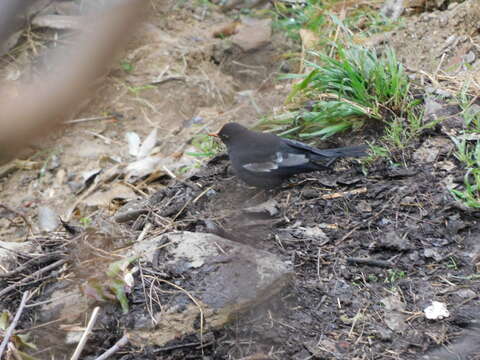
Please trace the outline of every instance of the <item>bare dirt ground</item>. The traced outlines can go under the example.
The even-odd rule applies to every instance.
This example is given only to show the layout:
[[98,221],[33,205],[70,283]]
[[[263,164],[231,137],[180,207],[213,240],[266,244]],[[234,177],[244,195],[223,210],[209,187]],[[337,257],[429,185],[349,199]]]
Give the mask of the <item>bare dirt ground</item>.
[[[464,177],[447,136],[459,124],[460,107],[445,100],[441,109],[451,121],[424,134],[404,152],[395,154],[392,162],[379,161],[365,170],[357,163],[341,163],[335,172],[296,177],[294,185],[274,192],[260,192],[242,185],[232,174],[225,158],[215,158],[199,170],[198,159],[187,154],[192,136],[217,129],[225,122],[234,121],[249,125],[281,108],[290,86],[275,79],[281,70],[296,65],[284,62],[282,55],[296,46],[279,33],[274,33],[268,45],[249,53],[233,51],[212,33],[231,19],[214,8],[186,2],[153,1],[148,18],[119,59],[127,67],[116,64],[93,97],[74,118],[112,116],[106,119],[69,125],[32,149],[32,163],[22,165],[0,178],[0,202],[16,212],[0,208],[0,236],[3,241],[24,241],[27,235],[34,241],[36,253],[51,254],[38,264],[33,263],[9,277],[0,277],[0,289],[16,283],[27,275],[70,254],[76,260],[71,267],[58,268],[0,297],[2,306],[14,313],[25,289],[40,289],[31,302],[43,301],[57,282],[79,283],[92,269],[83,264],[104,269],[99,254],[58,227],[57,232],[43,233],[37,228],[38,206],[47,206],[63,217],[73,208],[72,225],[88,217],[88,223],[108,234],[95,237],[94,249],[112,252],[131,243],[143,232],[137,216],[117,225],[111,219],[126,201],[153,198],[151,212],[165,220],[163,228],[157,224],[149,231],[158,235],[171,230],[210,232],[273,253],[294,267],[295,279],[278,296],[235,317],[228,326],[206,334],[201,342],[197,336],[180,338],[167,346],[123,347],[112,359],[423,359],[475,359],[480,356],[478,333],[480,256],[478,214],[458,206],[447,190]],[[413,15],[405,20],[405,26],[389,35],[401,61],[413,70],[434,73],[439,67],[463,71],[459,79],[478,77],[478,51],[477,4],[467,10],[460,6]],[[139,182],[97,203],[86,195],[81,202],[71,186],[83,172],[130,162],[125,134],[133,131],[144,137],[157,127],[159,141],[155,150],[163,159],[159,166],[162,172],[151,182]],[[139,274],[129,297],[130,313],[122,316],[118,304],[107,304],[104,311],[82,355],[92,360],[114,344],[133,323],[148,301]],[[33,308],[26,310],[18,328],[31,332],[38,350],[31,353],[38,358],[66,359],[74,345],[58,343],[64,328],[42,322],[44,316]],[[445,303],[450,311],[449,318],[435,321],[425,319],[423,311],[433,300]],[[243,208],[261,203],[273,198],[279,213],[253,216],[241,212]],[[379,124],[355,133],[355,142],[369,141],[382,134]],[[210,197],[166,175],[167,170],[213,191]],[[124,181],[116,179],[97,186],[94,191],[104,194],[112,185]],[[23,64],[8,63],[3,72],[6,78]],[[461,350],[452,355],[443,349],[463,342]],[[350,135],[329,141],[330,145],[344,145]],[[168,302],[171,295],[163,287],[159,304]],[[423,147],[436,155],[431,159],[415,151]],[[30,220],[34,227],[31,234],[18,213]],[[439,39],[452,49],[444,58]],[[425,85],[436,86],[431,77],[424,76]],[[155,264],[146,264],[144,271],[157,271]],[[175,281],[175,274],[166,274],[165,280]]]
[[[158,151],[164,158],[163,165],[174,171],[182,165],[193,166],[196,158],[179,159],[194,134],[217,130],[222,124],[231,121],[252,124],[262,115],[281,105],[288,89],[273,82],[281,63],[278,58],[285,47],[281,39],[274,38],[272,43],[251,56],[246,54],[232,54],[220,48],[221,40],[212,37],[215,29],[230,21],[225,15],[196,5],[181,7],[174,2],[153,2],[150,15],[118,61],[128,63],[131,69],[127,72],[117,63],[95,94],[81,112],[75,114],[75,119],[107,116],[102,120],[85,122],[66,127],[59,133],[53,135],[48,144],[39,144],[35,150],[41,150],[42,154],[36,153],[34,171],[20,171],[10,175],[7,181],[2,181],[1,196],[5,196],[11,206],[27,211],[39,202],[53,206],[60,215],[75,203],[76,198],[63,177],[72,178],[85,171],[102,167],[102,161],[113,162],[128,158],[128,148],[124,133],[135,131],[143,138],[156,128],[161,139]],[[10,63],[4,70],[4,78],[10,78],[17,72],[22,63]],[[12,193],[17,193],[20,184],[25,184],[21,196],[10,197]],[[38,180],[38,168],[52,169],[56,171],[45,171]]]

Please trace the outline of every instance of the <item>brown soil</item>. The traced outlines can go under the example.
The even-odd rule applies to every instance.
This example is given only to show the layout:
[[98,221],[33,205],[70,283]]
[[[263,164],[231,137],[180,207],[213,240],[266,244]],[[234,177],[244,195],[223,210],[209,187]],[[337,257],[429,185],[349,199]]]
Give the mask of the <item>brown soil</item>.
[[[357,165],[331,174],[320,173],[297,177],[292,185],[273,192],[265,192],[246,187],[230,174],[227,160],[215,160],[189,180],[213,191],[185,209],[177,219],[177,230],[210,232],[266,250],[293,264],[296,275],[295,281],[278,297],[246,314],[240,314],[231,326],[208,335],[210,343],[201,350],[197,339],[183,339],[165,348],[148,347],[123,359],[149,359],[153,354],[162,359],[201,358],[202,354],[214,359],[238,359],[255,354],[271,354],[264,359],[306,359],[310,358],[367,359],[415,359],[442,344],[451,344],[477,327],[477,315],[480,311],[477,298],[480,289],[473,257],[478,256],[478,217],[461,211],[448,194],[443,183],[446,172],[433,164],[414,164],[407,155],[408,168],[401,169],[383,164],[374,165],[365,176]],[[202,190],[194,191],[187,185],[172,185],[176,195],[172,204],[168,189],[152,198],[150,202],[159,216],[173,218],[186,202],[197,197]],[[404,311],[405,329],[399,337],[384,324],[389,312],[381,302],[390,296],[398,297],[406,306]],[[272,198],[279,204],[280,212],[276,217],[246,215],[241,209],[264,202]],[[451,312],[451,317],[440,321],[428,321],[423,315],[423,310],[433,300],[446,303]],[[140,284],[131,298],[141,312],[144,301],[143,290]],[[442,161],[456,161],[450,156],[442,155]],[[357,263],[358,259],[369,259],[369,264]],[[118,331],[118,327],[111,322],[109,329]],[[159,302],[167,303],[168,298],[166,294]],[[128,325],[128,317],[118,320]],[[304,229],[315,229],[315,236]],[[167,201],[174,208],[164,208]],[[156,271],[151,264],[145,268]]]
[[[451,198],[447,187],[464,176],[451,151],[443,151],[431,164],[413,160],[412,153],[428,138],[448,138],[441,126],[426,134],[402,154],[396,154],[391,162],[378,162],[364,172],[360,165],[350,162],[340,164],[334,173],[316,173],[295,178],[293,185],[273,192],[265,192],[248,188],[232,175],[225,157],[215,158],[188,180],[213,190],[192,204],[184,205],[201,194],[182,182],[162,179],[149,187],[142,188],[157,214],[173,223],[168,229],[210,232],[272,252],[295,267],[296,279],[278,297],[234,319],[230,326],[206,335],[203,349],[197,337],[181,339],[166,347],[124,348],[112,358],[124,359],[415,359],[463,339],[478,329],[479,293],[478,265],[480,256],[478,214],[461,207]],[[253,125],[262,115],[271,113],[281,107],[289,88],[275,79],[283,64],[281,55],[291,46],[281,34],[274,34],[270,45],[254,53],[226,52],[222,40],[211,36],[216,28],[232,20],[215,9],[188,2],[181,6],[175,1],[154,1],[151,13],[122,56],[134,69],[129,73],[116,65],[96,94],[77,118],[96,116],[109,112],[119,114],[116,121],[90,122],[67,127],[40,146],[37,169],[21,170],[0,179],[0,201],[21,212],[32,221],[36,222],[36,204],[48,204],[61,215],[77,200],[66,179],[85,170],[103,166],[105,156],[126,158],[125,132],[134,131],[145,137],[155,125],[162,135],[160,150],[170,167],[173,163],[192,164],[197,160],[184,155],[181,161],[169,156],[185,150],[194,134],[217,128],[230,120]],[[438,66],[440,45],[429,46],[446,40],[451,32],[478,38],[471,20],[472,13],[463,13],[469,24],[452,20],[463,4],[453,9],[418,15],[406,20],[407,26],[393,33],[391,42],[407,66],[433,72]],[[145,300],[143,287],[138,282],[129,297],[131,313],[123,316],[117,305],[110,304],[100,319],[83,355],[93,359],[115,343],[122,335],[122,329],[131,325],[133,316],[144,311]],[[75,252],[72,257],[87,256],[84,248],[72,243],[70,236],[63,232],[33,237],[43,252]],[[55,346],[56,333],[45,336],[46,327],[34,332],[34,341],[41,350],[36,357],[63,359],[65,348]],[[381,300],[393,296],[405,305],[402,319],[393,326],[405,326],[402,332],[391,331],[384,320],[392,314]],[[276,216],[246,216],[241,209],[261,202],[272,198],[279,204],[280,214]],[[127,242],[138,237],[145,222],[132,220],[114,227],[116,236]],[[427,321],[422,312],[434,300],[446,303],[451,313],[449,319]],[[26,232],[22,222],[0,222],[5,240],[23,239]],[[0,278],[0,289],[59,258],[51,257],[8,279]],[[28,329],[39,324],[34,308],[25,312],[19,328]],[[1,304],[14,313],[22,296],[19,291],[1,299]],[[97,227],[106,218],[109,225],[117,206],[99,211],[92,216]],[[473,346],[462,349],[463,359],[476,359],[480,353],[477,341],[470,341]],[[177,79],[142,89],[163,73]],[[355,134],[358,143],[379,135],[376,131]],[[64,272],[59,270],[41,279],[45,287]],[[88,208],[80,208],[75,219],[91,215]],[[467,49],[460,46],[454,51],[478,51],[472,42]],[[408,41],[416,31],[423,34],[420,40]],[[452,104],[450,115],[458,114],[459,108]],[[33,282],[19,289],[35,288],[39,283]],[[168,230],[155,226],[152,231],[158,234]],[[105,136],[110,142],[92,136],[92,132]],[[443,59],[448,64],[461,53]],[[358,264],[358,258],[369,260],[369,264]],[[195,118],[200,119],[200,126],[191,126]],[[5,210],[9,220],[18,218]],[[57,166],[50,166],[54,154]],[[305,229],[315,229],[315,237]],[[33,301],[43,301],[41,293]],[[110,238],[107,250],[114,248]]]

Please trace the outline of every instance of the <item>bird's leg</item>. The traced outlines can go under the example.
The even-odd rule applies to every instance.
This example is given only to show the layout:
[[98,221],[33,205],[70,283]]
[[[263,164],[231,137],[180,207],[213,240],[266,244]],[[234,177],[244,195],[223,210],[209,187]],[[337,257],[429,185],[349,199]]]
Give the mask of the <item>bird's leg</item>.
[[327,162],[326,167],[329,168],[330,168],[330,167],[338,158],[339,157],[335,157],[333,158]]
[[254,200],[262,195],[265,195],[262,197],[266,197],[268,200],[271,190],[263,189],[255,189],[258,190],[249,200],[250,201]]

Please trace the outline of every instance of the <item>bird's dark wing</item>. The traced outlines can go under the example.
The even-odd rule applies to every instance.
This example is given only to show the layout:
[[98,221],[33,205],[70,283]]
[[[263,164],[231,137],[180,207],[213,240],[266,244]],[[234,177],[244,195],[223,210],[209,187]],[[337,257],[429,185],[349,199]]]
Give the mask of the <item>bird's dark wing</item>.
[[367,145],[363,145],[330,149],[321,149],[315,148],[301,142],[289,139],[282,138],[282,141],[286,146],[297,149],[297,150],[306,151],[318,156],[326,158],[352,157],[359,157],[366,156],[368,147]]
[[258,172],[262,173],[271,172],[276,172],[276,170],[281,170],[287,168],[297,167],[302,166],[309,164],[309,159],[306,154],[296,153],[291,153],[280,151],[278,151],[266,161],[252,162],[246,163],[242,165],[245,169],[254,172]]

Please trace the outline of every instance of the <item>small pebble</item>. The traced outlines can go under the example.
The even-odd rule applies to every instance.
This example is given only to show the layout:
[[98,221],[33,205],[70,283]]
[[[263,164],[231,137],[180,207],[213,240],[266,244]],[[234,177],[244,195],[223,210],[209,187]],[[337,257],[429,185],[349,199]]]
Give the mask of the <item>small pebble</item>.
[[319,195],[318,191],[317,191],[313,189],[305,189],[302,193],[302,197],[306,199],[312,199],[318,197]]

